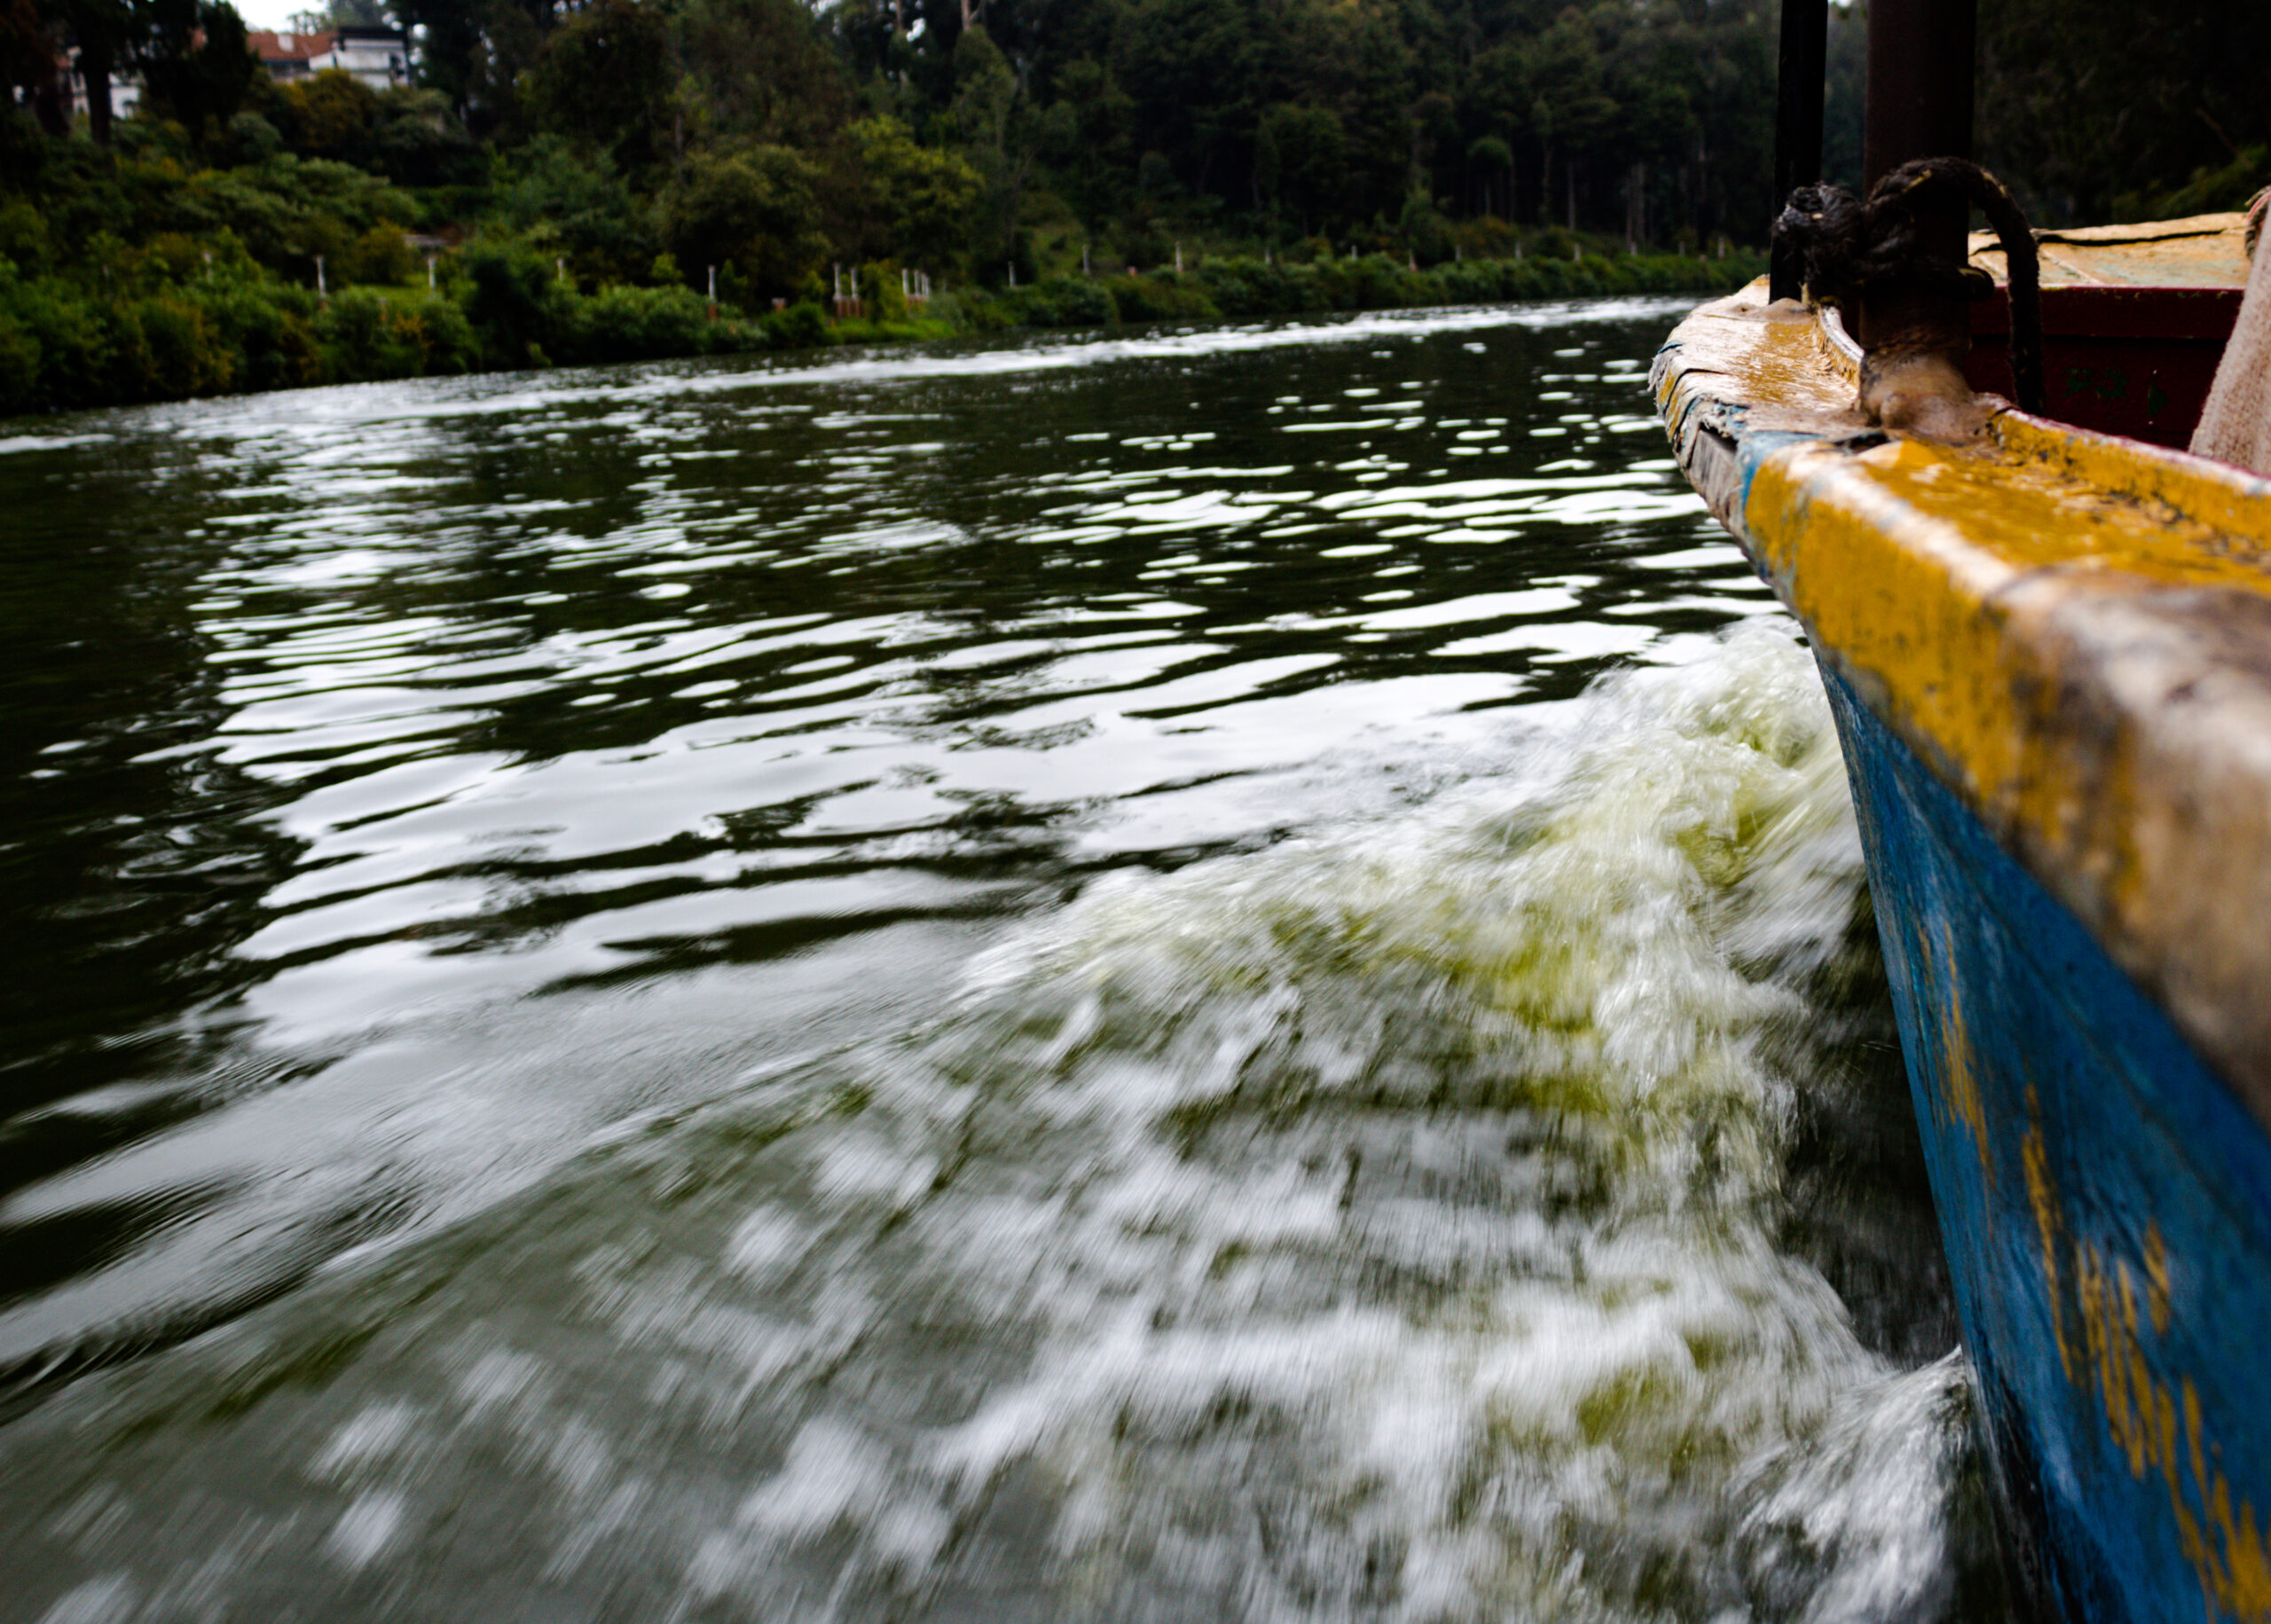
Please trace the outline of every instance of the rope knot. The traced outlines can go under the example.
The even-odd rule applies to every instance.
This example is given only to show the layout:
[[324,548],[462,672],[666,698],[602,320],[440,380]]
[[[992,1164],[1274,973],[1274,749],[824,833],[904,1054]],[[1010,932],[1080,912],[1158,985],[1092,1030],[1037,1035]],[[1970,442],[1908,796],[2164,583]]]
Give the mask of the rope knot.
[[2012,309],[2011,360],[2019,406],[2039,413],[2044,403],[2038,254],[2032,233],[2010,192],[1989,171],[1967,160],[1944,157],[1914,160],[1887,173],[1862,200],[1835,184],[1803,186],[1793,191],[1773,225],[1774,237],[1797,247],[1810,297],[1847,308],[1869,289],[1897,285],[1958,293],[1976,301],[1992,293],[1992,278],[1969,264],[1950,264],[1926,251],[1917,205],[1933,189],[1953,188],[1984,213],[2006,255]]

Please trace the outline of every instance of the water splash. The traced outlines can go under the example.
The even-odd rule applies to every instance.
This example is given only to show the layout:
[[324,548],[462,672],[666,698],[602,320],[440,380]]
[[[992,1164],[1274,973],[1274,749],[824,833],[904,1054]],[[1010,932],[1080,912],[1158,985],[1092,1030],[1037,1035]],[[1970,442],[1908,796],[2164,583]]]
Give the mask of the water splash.
[[1619,674],[1531,723],[1505,767],[1426,802],[1166,875],[1109,877],[973,967],[962,997],[915,1031],[753,1076],[733,1102],[627,1131],[564,1177],[445,1236],[350,1268],[289,1306],[137,1371],[84,1385],[17,1430],[0,1508],[54,1548],[58,1619],[98,1596],[145,1597],[158,1617],[213,1601],[485,1617],[491,1573],[517,1573],[516,1606],[655,1618],[1925,1619],[1979,1601],[1963,1368],[1950,1361],[1910,1374],[1864,1340],[1804,1241],[1796,1163],[1812,1102],[1861,1085],[1838,1055],[1870,971],[1858,852],[1835,738],[1808,656],[1783,629],[1751,626],[1679,666]]

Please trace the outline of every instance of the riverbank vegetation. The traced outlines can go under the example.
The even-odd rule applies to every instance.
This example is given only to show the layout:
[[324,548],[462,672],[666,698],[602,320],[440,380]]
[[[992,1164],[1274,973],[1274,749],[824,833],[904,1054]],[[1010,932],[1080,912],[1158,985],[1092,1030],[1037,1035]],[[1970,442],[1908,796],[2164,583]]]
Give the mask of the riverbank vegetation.
[[436,285],[358,282],[322,296],[259,265],[232,235],[219,235],[220,251],[184,235],[162,236],[140,250],[113,247],[100,279],[26,271],[0,259],[0,412],[92,406],[225,392],[559,365],[675,357],[996,332],[1014,327],[1093,326],[1173,318],[1268,316],[1738,285],[1761,268],[1756,255],[1737,253],[1717,262],[1668,254],[1458,261],[1418,271],[1384,255],[1289,263],[1233,255],[1209,258],[1182,274],[1060,275],[1013,289],[970,286],[910,302],[889,263],[853,268],[866,297],[839,318],[829,302],[808,298],[758,312],[707,300],[674,280],[582,288],[523,244],[479,242]]
[[[0,0],[0,411],[46,409],[287,385],[1060,326],[1733,286],[1756,271],[1769,197],[1774,9],[1752,0],[340,0],[305,24],[399,22],[414,31],[415,83],[378,91],[340,72],[272,82],[229,6],[191,0]],[[1828,161],[1834,176],[1858,169],[1859,17],[1833,9]],[[64,68],[71,51],[131,74],[142,90],[133,117],[69,116]],[[2009,82],[2032,14],[2063,0],[2001,0],[1984,94]],[[2229,191],[2186,137],[2154,157],[2168,184]],[[2142,169],[2126,200],[2153,201]]]

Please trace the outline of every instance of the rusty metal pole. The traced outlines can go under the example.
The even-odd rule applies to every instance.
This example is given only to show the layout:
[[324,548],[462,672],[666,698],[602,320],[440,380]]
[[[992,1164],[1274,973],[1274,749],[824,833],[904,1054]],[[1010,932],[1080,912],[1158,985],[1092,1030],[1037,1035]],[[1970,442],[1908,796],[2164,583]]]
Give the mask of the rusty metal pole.
[[[1784,0],[1780,20],[1773,206],[1778,214],[1792,191],[1820,180],[1825,85],[1827,0]],[[1772,298],[1798,298],[1803,291],[1803,265],[1796,244],[1774,242],[1769,278]]]
[[[1915,158],[1970,156],[1976,51],[1976,0],[1874,0],[1868,14],[1866,92],[1863,162],[1865,192],[1890,171]],[[1894,352],[1931,349],[1950,357],[1959,367],[1968,349],[1968,302],[1960,291],[1906,286],[1872,291],[1862,299],[1858,337],[1866,349]],[[1968,206],[1952,189],[1941,188],[1918,203],[1922,247],[1929,257],[1954,267],[1965,263]]]

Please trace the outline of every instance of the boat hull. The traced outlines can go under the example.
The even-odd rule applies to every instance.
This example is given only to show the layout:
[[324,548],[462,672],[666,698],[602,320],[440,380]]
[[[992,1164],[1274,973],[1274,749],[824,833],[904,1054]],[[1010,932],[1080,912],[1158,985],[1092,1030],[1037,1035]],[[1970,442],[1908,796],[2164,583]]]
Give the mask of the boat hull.
[[1826,661],[1823,672],[1844,747],[1913,1092],[1967,1344],[1977,1371],[1987,1449],[2015,1559],[2039,1608],[2070,1620],[2271,1620],[2271,1143],[2262,1128],[2076,919],[1992,839],[1980,822]]

